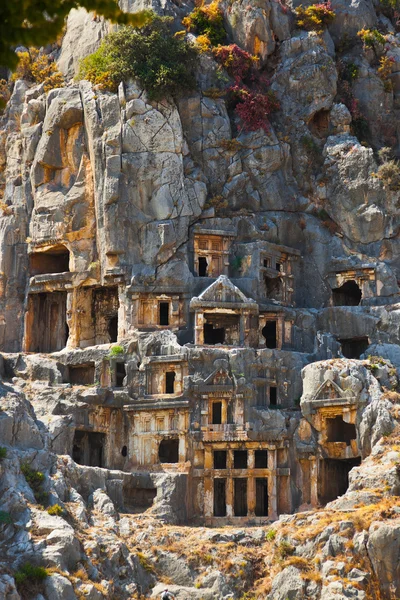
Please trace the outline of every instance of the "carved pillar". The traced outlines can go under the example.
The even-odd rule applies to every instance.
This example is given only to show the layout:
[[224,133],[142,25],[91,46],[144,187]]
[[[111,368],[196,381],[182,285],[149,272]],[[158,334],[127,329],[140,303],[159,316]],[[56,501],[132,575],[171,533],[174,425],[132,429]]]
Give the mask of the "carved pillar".
[[198,345],[204,345],[204,312],[201,310],[197,310],[195,316],[195,344]]
[[[227,516],[229,517],[233,516],[234,499],[233,478],[229,476],[226,481],[226,508]],[[229,473],[233,467],[233,449],[227,449],[227,469]]]
[[268,467],[270,475],[268,479],[268,496],[269,500],[268,505],[268,517],[272,519],[277,519],[277,450],[273,449],[268,451]]
[[245,340],[246,323],[245,322],[247,314],[243,312],[242,311],[240,315],[239,328],[239,344],[240,346],[244,346]]
[[278,350],[282,349],[283,342],[284,338],[284,317],[282,316],[277,316],[277,330],[276,343],[276,347]]
[[310,502],[313,507],[318,507],[318,466],[317,459],[314,455],[309,457],[310,463]]
[[205,476],[204,481],[204,514],[205,518],[212,518],[214,513],[214,498],[213,479],[209,476]]
[[222,424],[226,424],[227,422],[227,409],[228,403],[226,399],[223,399],[221,402],[221,420]]
[[248,514],[247,516],[251,517],[255,517],[256,499],[256,481],[254,477],[249,477],[247,480],[247,498]]
[[179,445],[178,449],[179,457],[179,462],[185,462],[186,460],[186,438],[184,433],[180,434],[179,435]]
[[232,477],[228,477],[226,481],[226,511],[227,517],[231,517],[234,516],[234,510],[233,512],[234,504],[234,492],[233,479]]
[[248,459],[247,463],[248,469],[254,469],[255,467],[255,450],[251,449],[249,449],[248,452]]
[[207,469],[212,469],[213,467],[213,454],[212,449],[210,446],[206,445],[204,451],[204,468]]
[[118,330],[117,337],[118,335],[118,340],[126,336],[127,330],[127,314],[130,307],[130,303],[125,290],[125,285],[118,285],[118,300],[119,304],[118,311]]

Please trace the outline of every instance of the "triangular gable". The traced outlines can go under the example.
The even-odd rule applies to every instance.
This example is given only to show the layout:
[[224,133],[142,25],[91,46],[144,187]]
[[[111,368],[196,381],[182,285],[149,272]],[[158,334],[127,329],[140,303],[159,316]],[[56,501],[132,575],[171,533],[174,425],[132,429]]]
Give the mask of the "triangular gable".
[[344,396],[344,391],[336,383],[329,379],[323,383],[321,385],[318,389],[313,399],[314,400],[327,400],[342,399]]
[[232,379],[231,379],[227,370],[222,368],[215,371],[209,375],[205,381],[204,380],[204,385],[210,385],[215,386],[219,385],[224,386],[232,386],[233,384]]
[[232,303],[244,303],[253,302],[253,300],[249,299],[232,283],[228,277],[224,275],[220,275],[217,280],[213,283],[201,293],[198,299],[202,301],[223,303],[227,302]]

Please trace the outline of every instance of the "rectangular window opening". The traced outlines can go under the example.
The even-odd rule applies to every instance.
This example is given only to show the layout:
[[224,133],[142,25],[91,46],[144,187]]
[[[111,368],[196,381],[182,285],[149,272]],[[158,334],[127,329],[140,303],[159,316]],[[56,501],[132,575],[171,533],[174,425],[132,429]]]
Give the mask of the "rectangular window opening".
[[214,517],[226,517],[226,479],[216,478],[214,481]]
[[260,469],[264,469],[268,468],[268,451],[266,450],[256,450],[255,453],[255,468]]
[[198,271],[199,277],[207,277],[208,275],[208,265],[206,257],[199,257],[198,262]]
[[119,387],[123,387],[124,383],[124,380],[126,376],[126,369],[125,364],[126,363],[118,362],[116,364],[116,374],[115,372],[116,378],[116,387],[121,388]]
[[175,390],[175,379],[176,375],[174,371],[172,371],[166,373],[165,378],[166,385],[165,386],[165,393],[168,394],[174,394]]
[[169,302],[160,302],[159,305],[159,325],[164,326],[168,326],[169,324]]
[[234,468],[237,469],[247,469],[247,450],[235,450],[234,453]]
[[212,423],[215,424],[222,424],[222,402],[214,402],[212,406]]
[[247,516],[248,509],[247,504],[247,478],[234,478],[234,516],[239,517]]
[[213,454],[214,462],[214,469],[226,469],[227,467],[227,452],[224,450],[215,450]]
[[273,386],[270,386],[269,393],[269,398],[271,407],[272,406],[276,406],[277,404],[277,387]]
[[94,384],[95,380],[95,367],[94,363],[90,363],[83,365],[69,365],[68,370],[69,373],[68,382],[74,385],[90,385]]
[[256,500],[255,515],[260,517],[264,516],[268,516],[268,479],[256,478]]

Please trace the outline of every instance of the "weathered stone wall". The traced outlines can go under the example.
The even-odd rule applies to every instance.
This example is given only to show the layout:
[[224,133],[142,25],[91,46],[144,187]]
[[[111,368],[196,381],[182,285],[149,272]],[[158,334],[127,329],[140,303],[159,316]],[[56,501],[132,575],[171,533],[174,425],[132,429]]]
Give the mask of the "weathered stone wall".
[[[300,509],[314,509],[331,501],[335,510],[353,511],[399,493],[397,454],[386,457],[383,440],[396,435],[400,329],[399,192],[376,177],[378,149],[389,144],[397,153],[399,33],[373,2],[331,0],[337,18],[323,34],[296,30],[293,9],[300,2],[221,2],[229,40],[257,55],[281,104],[268,131],[245,132],[224,99],[210,97],[209,90],[221,86],[213,57],[200,55],[196,90],[182,98],[151,102],[136,81],[123,82],[116,93],[103,92],[85,81],[73,82],[81,58],[95,49],[112,26],[81,9],[70,13],[61,47],[55,54],[68,85],[44,94],[43,86],[18,80],[0,123],[0,359],[1,383],[0,442],[10,454],[0,465],[0,501],[18,522],[5,528],[7,547],[13,562],[35,556],[63,571],[75,571],[83,560],[95,580],[89,545],[81,548],[72,526],[40,510],[19,466],[25,462],[45,473],[51,503],[67,506],[80,528],[104,527],[116,535],[149,517],[182,524],[193,520],[210,525],[264,524]],[[383,598],[399,593],[397,524],[371,524],[369,531],[354,532],[353,548],[365,570],[352,573],[333,560],[348,551],[342,532],[317,528],[325,547],[293,539],[295,559],[268,587],[270,600],[379,597],[371,582],[378,577]],[[150,590],[161,570],[179,583],[178,598],[242,597],[247,590],[210,571],[194,584],[193,571],[165,552],[151,571],[120,541],[106,574],[116,573],[121,599]],[[392,90],[385,89],[372,51],[363,50],[355,35],[361,27],[380,27],[387,35],[387,54],[393,59]],[[354,118],[343,103],[343,64],[351,62],[359,71],[351,92],[369,127],[369,145],[354,136]],[[156,12],[173,16],[176,30],[181,30],[181,18],[193,8],[191,3],[120,2],[127,11],[151,6]],[[75,598],[69,580],[55,573],[45,599]],[[318,554],[324,586],[298,570]],[[13,579],[0,579],[0,596],[15,600]],[[134,525],[117,523],[119,511],[142,513]],[[101,594],[79,590],[94,600],[112,593],[108,582]],[[35,535],[46,536],[39,543],[28,532],[33,514]],[[283,517],[301,529],[305,517]],[[152,531],[134,538],[137,549]],[[50,588],[57,585],[66,591],[53,596]],[[347,583],[336,582],[337,572]]]

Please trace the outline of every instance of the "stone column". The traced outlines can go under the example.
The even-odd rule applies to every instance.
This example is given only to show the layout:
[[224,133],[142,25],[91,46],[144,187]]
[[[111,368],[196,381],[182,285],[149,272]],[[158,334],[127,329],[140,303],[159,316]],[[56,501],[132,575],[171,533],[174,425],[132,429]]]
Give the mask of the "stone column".
[[213,454],[212,449],[210,446],[206,445],[204,451],[204,468],[207,469],[212,469],[213,467]]
[[240,315],[239,328],[239,344],[240,346],[244,346],[245,340],[245,329],[246,325],[245,324],[246,314],[242,311]]
[[227,422],[227,407],[228,403],[227,400],[223,399],[221,401],[222,406],[221,407],[221,420],[222,424],[226,424]]
[[179,434],[179,445],[178,449],[179,457],[179,462],[185,462],[186,460],[186,438],[184,433],[180,433],[182,434]]
[[310,463],[310,502],[313,507],[318,507],[318,464],[317,459],[314,455],[309,457]]
[[256,481],[254,477],[249,477],[247,480],[247,502],[248,512],[247,516],[251,517],[255,517],[256,499]]
[[[233,478],[229,476],[226,481],[226,500],[227,516],[229,517],[233,516],[234,499]],[[227,469],[230,473],[233,467],[233,449],[227,449]]]
[[248,450],[248,455],[247,466],[249,470],[255,468],[255,450],[251,449]]
[[204,476],[204,514],[205,518],[212,518],[214,513],[214,498],[213,479],[209,476]]
[[277,449],[271,449],[273,450],[268,449],[268,468],[270,474],[268,478],[268,517],[272,519],[277,519]]
[[201,310],[196,310],[195,319],[195,340],[194,340],[196,345],[204,345],[204,312]]
[[234,516],[234,494],[233,479],[232,477],[228,477],[226,481],[226,511],[227,517],[231,517]]

